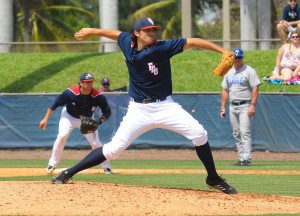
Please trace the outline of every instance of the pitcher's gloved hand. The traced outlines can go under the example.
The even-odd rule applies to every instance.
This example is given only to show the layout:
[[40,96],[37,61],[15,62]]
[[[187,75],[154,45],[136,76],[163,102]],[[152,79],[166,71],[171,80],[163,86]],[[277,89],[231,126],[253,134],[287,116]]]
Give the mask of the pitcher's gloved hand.
[[224,76],[232,67],[234,63],[235,59],[235,53],[233,52],[228,52],[224,54],[223,54],[219,64],[215,70],[214,71],[215,74],[219,76]]

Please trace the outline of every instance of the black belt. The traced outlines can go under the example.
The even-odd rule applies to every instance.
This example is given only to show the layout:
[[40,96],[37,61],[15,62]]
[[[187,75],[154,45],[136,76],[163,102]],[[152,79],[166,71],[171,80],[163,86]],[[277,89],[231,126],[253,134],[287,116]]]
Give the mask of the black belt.
[[237,106],[247,103],[246,99],[245,101],[235,102],[230,102],[234,105]]
[[138,103],[146,104],[151,103],[158,102],[166,100],[166,98],[158,99],[149,98],[143,99],[137,99],[131,98],[131,101]]

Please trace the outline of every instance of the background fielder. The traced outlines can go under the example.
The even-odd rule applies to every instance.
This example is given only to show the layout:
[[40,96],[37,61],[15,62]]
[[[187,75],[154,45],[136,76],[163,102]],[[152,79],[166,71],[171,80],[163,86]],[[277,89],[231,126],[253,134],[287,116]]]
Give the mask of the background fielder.
[[[50,117],[56,108],[60,106],[65,106],[62,110],[60,119],[59,124],[59,131],[56,139],[53,146],[51,157],[45,172],[50,173],[54,171],[61,159],[64,147],[69,136],[74,128],[80,128],[81,123],[80,116],[81,115],[88,117],[91,117],[98,106],[103,114],[99,120],[100,124],[107,120],[111,114],[111,110],[105,96],[93,87],[94,77],[89,73],[84,73],[80,75],[79,85],[71,87],[67,89],[55,99],[48,109],[44,118],[40,122],[39,129],[46,129],[47,123]],[[95,133],[89,133],[84,135],[90,144],[93,149],[103,146],[99,139],[98,131],[96,129]],[[110,164],[107,160],[100,164],[104,170],[105,174],[111,174],[112,172]]]
[[220,116],[224,119],[226,110],[225,107],[229,98],[230,104],[230,108],[229,106],[230,113],[229,115],[234,137],[236,141],[236,145],[239,159],[234,165],[239,166],[247,166],[251,165],[252,157],[252,148],[251,125],[253,117],[255,113],[255,107],[257,102],[259,89],[260,81],[255,70],[251,67],[243,63],[244,53],[242,49],[238,48],[234,48],[233,50],[236,54],[236,58],[234,63],[234,67],[224,76],[222,83],[223,91],[222,89],[221,109]]

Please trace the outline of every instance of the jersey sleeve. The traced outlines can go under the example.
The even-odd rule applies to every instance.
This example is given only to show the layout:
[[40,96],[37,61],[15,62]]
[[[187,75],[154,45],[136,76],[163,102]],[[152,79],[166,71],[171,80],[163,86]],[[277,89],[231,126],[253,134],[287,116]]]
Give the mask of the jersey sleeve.
[[282,19],[287,21],[288,19],[288,15],[289,7],[290,6],[286,5],[283,10],[282,15]]
[[55,99],[51,104],[49,107],[51,110],[55,110],[57,107],[66,105],[68,102],[68,97],[69,91],[67,88],[65,91],[56,98]]
[[258,86],[262,83],[261,82],[255,70],[252,68],[248,66],[249,68],[249,83],[251,88],[256,87],[254,86]]
[[127,49],[126,49],[128,46],[129,45],[132,43],[131,39],[130,35],[131,37],[131,34],[127,32],[123,32],[119,35],[118,40],[118,44],[123,53],[126,52]]
[[103,116],[104,116],[106,120],[111,116],[111,110],[106,98],[104,95],[98,95],[97,98],[97,104],[99,107],[101,111]]
[[285,6],[283,9],[282,13],[282,17],[280,17],[284,20],[288,20],[287,13],[287,9],[289,9]]
[[165,42],[166,46],[165,46],[169,52],[169,58],[170,58],[175,55],[180,53],[183,52],[183,47],[186,42],[186,39],[176,39],[172,40],[166,40]]
[[297,9],[296,9],[297,11],[297,20],[300,20],[300,4],[297,4],[296,8],[297,7]]
[[221,85],[223,89],[227,89],[225,90],[229,89],[229,87],[227,82],[227,78],[226,74],[223,78]]

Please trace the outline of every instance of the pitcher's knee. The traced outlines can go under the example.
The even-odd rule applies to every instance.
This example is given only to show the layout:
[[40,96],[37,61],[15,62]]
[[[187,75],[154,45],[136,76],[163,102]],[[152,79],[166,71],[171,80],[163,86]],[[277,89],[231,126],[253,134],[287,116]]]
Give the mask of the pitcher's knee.
[[118,158],[118,156],[131,144],[128,142],[126,142],[118,139],[117,142],[115,138],[115,140],[113,140],[109,143],[103,146],[103,153],[106,159],[108,160],[112,160]]
[[206,131],[205,131],[201,134],[199,134],[201,135],[193,139],[192,140],[192,141],[195,147],[196,146],[200,146],[206,144],[208,141],[208,136]]

